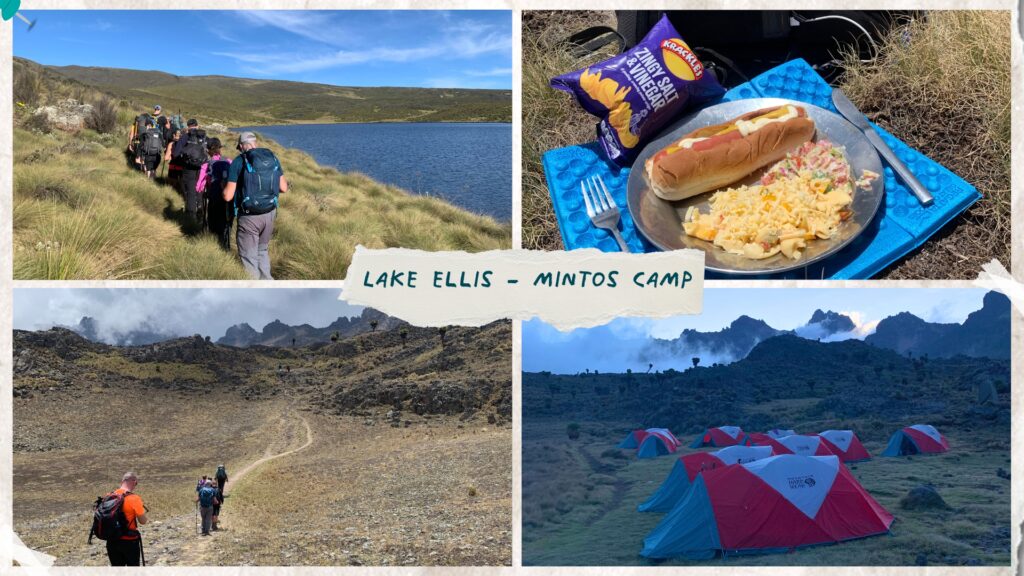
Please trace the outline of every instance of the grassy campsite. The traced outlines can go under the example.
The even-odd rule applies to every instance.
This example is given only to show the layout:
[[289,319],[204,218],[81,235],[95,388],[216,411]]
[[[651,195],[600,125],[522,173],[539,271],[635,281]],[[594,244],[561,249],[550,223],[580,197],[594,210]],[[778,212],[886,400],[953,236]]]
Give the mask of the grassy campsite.
[[[213,89],[229,80],[206,78],[174,94],[150,85],[161,75],[114,75],[91,69],[63,70],[16,58],[14,65],[15,102],[13,218],[14,278],[48,280],[93,279],[241,279],[247,277],[235,254],[219,249],[214,236],[185,217],[183,197],[158,176],[151,181],[132,168],[125,154],[127,128],[144,103],[160,98],[191,111],[230,151],[237,136],[228,132],[226,126],[241,122],[380,121],[406,122],[415,118],[396,114],[415,94],[399,91],[388,99],[371,91],[356,98],[325,92],[324,87],[269,82],[251,97],[266,97],[266,111],[241,113],[212,105],[223,93]],[[279,158],[292,188],[280,198],[281,213],[270,249],[276,279],[343,279],[357,243],[372,248],[401,247],[418,249],[479,251],[511,247],[511,224],[473,213],[436,197],[416,195],[354,172],[345,173],[318,164],[310,155],[260,138]],[[436,121],[499,121],[508,102],[494,92],[462,91],[442,107],[413,114]],[[93,110],[76,124],[61,126],[36,110],[57,104],[68,99],[91,104]],[[331,111],[329,116],[312,117],[299,103]],[[388,105],[361,107],[371,96]],[[341,105],[348,101],[360,103],[359,108]]]
[[[1007,565],[1011,559],[1009,361],[959,356],[948,358],[908,357],[854,340],[827,343],[779,335],[759,343],[747,357],[733,363],[648,373],[606,373],[558,374],[535,372],[523,374],[523,556],[525,565],[927,565]],[[725,424],[741,426],[747,433],[782,426],[808,435],[831,429],[855,431],[873,459],[845,465],[865,490],[895,518],[890,533],[831,545],[798,548],[787,553],[728,555],[698,562],[679,558],[651,561],[639,555],[644,539],[665,515],[636,511],[661,485],[679,456],[713,449],[688,447],[706,428]],[[918,421],[934,424],[950,443],[948,453],[880,458],[893,432]],[[638,460],[636,451],[616,447],[633,428],[669,427],[684,444],[678,453]],[[908,494],[918,487],[930,487],[942,500],[923,506]],[[978,389],[995,381],[996,401],[980,403]]]

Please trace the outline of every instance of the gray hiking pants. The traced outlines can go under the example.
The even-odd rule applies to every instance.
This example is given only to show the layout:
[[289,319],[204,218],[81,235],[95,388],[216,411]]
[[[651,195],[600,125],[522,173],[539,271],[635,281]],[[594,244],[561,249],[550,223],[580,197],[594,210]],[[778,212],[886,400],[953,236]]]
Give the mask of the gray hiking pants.
[[211,531],[213,511],[213,507],[200,506],[200,512],[202,531],[203,534],[207,534]]
[[237,218],[236,243],[241,261],[246,271],[252,279],[272,280],[269,252],[269,246],[273,233],[277,209],[266,214],[258,215],[239,214]]

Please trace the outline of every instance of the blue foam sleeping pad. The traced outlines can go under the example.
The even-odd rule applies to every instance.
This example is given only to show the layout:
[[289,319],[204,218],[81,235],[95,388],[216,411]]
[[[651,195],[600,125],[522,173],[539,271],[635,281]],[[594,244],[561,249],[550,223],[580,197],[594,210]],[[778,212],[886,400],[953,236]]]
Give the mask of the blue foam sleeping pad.
[[[766,275],[761,278],[816,279],[867,279],[918,247],[945,225],[981,197],[975,188],[949,170],[875,126],[882,137],[934,196],[934,204],[924,208],[895,176],[884,160],[885,199],[871,225],[850,245],[822,262],[783,275]],[[545,175],[564,244],[566,249],[595,248],[610,252],[620,250],[610,232],[594,227],[587,216],[580,189],[581,180],[592,175],[601,175],[622,213],[620,229],[631,250],[635,252],[657,251],[638,231],[626,207],[626,188],[630,168],[620,168],[605,159],[597,142],[549,150],[542,158]],[[835,112],[831,99],[831,87],[801,58],[778,66],[727,92],[721,101],[766,97],[786,98],[805,102]],[[728,277],[708,272],[708,279]]]

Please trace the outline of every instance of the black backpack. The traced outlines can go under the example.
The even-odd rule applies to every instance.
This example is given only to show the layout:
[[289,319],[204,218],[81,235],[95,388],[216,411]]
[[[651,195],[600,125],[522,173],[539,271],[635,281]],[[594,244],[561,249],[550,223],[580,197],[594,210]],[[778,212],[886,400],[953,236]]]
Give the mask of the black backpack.
[[106,541],[116,540],[127,535],[139,535],[139,531],[127,528],[129,524],[123,509],[124,500],[133,492],[116,493],[116,491],[97,498],[94,507],[93,521],[88,541],[90,545],[94,537]]
[[239,179],[240,193],[236,194],[238,208],[241,213],[249,215],[256,215],[269,213],[277,207],[282,172],[280,164],[273,152],[265,148],[256,148],[242,154],[243,168]]
[[141,137],[141,136],[146,130],[147,123],[153,121],[152,117],[149,113],[144,113],[139,115],[135,119],[135,132],[137,137]]
[[208,161],[207,144],[207,139],[205,131],[197,129],[187,132],[187,142],[183,147],[181,153],[181,158],[183,162],[187,167],[195,169],[200,167]]
[[143,154],[147,156],[160,155],[163,151],[163,137],[159,129],[153,128],[148,128],[141,136],[141,149]]

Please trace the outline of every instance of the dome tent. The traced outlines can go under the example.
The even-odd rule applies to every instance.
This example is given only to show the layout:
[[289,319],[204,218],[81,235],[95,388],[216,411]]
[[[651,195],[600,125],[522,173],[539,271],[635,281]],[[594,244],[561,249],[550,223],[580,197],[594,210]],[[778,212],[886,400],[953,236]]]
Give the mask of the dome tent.
[[650,458],[675,453],[682,444],[668,429],[658,428],[646,429],[647,434],[641,443],[637,451],[638,458]]
[[778,439],[778,442],[784,446],[793,454],[804,456],[820,456],[833,455],[832,451],[821,437],[816,435],[793,435]]
[[932,454],[945,452],[949,450],[949,444],[943,435],[932,425],[918,424],[905,427],[893,434],[881,456],[886,457],[891,457],[923,453],[924,454]]
[[782,455],[704,472],[696,478],[690,491],[662,520],[645,539],[641,555],[648,558],[683,557],[694,560],[709,559],[718,554],[772,552],[783,552],[799,547],[840,542],[887,533],[894,517],[869,495],[836,456],[812,456]]
[[856,435],[852,430],[826,430],[819,434],[830,450],[839,457],[842,462],[847,463],[866,461],[871,459],[871,455],[864,447]]
[[723,447],[746,443],[746,435],[739,426],[721,426],[719,427],[706,429],[704,433],[697,437],[690,446],[692,448],[699,448],[704,446]]
[[634,430],[617,445],[618,449],[638,449],[638,457],[645,458],[654,457],[665,454],[675,453],[682,444],[669,429],[661,428],[650,428],[645,430]]
[[653,495],[646,501],[638,506],[639,512],[668,512],[685,496],[697,475],[703,472],[739,463],[745,463],[772,456],[772,448],[765,446],[731,446],[712,452],[702,452],[684,455],[678,458],[669,475]]

